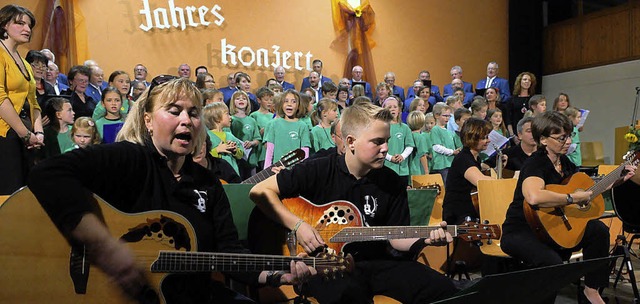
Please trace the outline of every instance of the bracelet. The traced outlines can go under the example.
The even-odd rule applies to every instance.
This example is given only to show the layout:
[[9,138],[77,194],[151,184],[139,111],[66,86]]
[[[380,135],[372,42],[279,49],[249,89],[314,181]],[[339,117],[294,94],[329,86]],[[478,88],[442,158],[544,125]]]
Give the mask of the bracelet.
[[286,272],[280,271],[270,271],[267,273],[266,280],[266,285],[273,287],[279,287],[282,285],[281,280],[282,275]]
[[39,135],[44,135],[44,132],[40,131],[35,131],[37,132],[33,132],[34,134]]
[[293,229],[291,231],[294,235],[296,234],[298,229],[300,226],[304,221],[305,220],[300,219],[295,225]]
[[25,136],[21,137],[21,138],[25,144],[28,144],[31,136],[32,134],[33,133],[29,130],[27,130],[27,132]]

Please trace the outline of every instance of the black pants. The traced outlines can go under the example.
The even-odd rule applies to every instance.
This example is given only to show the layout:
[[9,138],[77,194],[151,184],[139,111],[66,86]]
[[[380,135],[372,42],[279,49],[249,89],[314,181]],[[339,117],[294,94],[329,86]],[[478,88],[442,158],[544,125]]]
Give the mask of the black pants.
[[315,298],[321,303],[371,303],[374,295],[385,295],[404,303],[426,303],[449,297],[457,291],[451,280],[427,266],[414,261],[379,260],[356,262],[355,268],[353,272],[335,280],[323,280],[317,277],[307,284],[303,292]]
[[[501,247],[504,252],[517,259],[519,259],[535,267],[549,266],[561,264],[570,257],[572,251],[583,249],[583,256],[585,260],[609,256],[609,232],[607,227],[600,220],[592,220],[588,222],[583,238],[576,248],[570,249],[565,249],[553,248],[539,241],[532,230],[527,225],[522,225],[521,229],[505,229],[501,241]],[[608,279],[609,269],[605,266],[587,274],[585,277],[585,285],[592,288],[608,287]]]
[[26,179],[29,168],[29,158],[27,154],[27,150],[21,140],[13,129],[10,129],[5,137],[0,136],[0,151],[2,151],[2,157],[0,157],[0,195],[9,195],[11,194],[26,184]]

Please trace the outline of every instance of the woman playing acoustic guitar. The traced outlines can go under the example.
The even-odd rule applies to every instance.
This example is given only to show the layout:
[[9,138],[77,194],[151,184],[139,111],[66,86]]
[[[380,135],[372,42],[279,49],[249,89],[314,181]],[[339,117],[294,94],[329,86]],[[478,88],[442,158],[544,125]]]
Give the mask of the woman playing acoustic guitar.
[[[608,228],[598,220],[588,221],[582,239],[575,248],[563,249],[556,245],[550,245],[539,240],[534,232],[527,223],[523,201],[534,207],[561,207],[573,204],[582,205],[588,204],[593,191],[576,190],[569,194],[557,193],[546,189],[548,185],[559,184],[577,172],[577,168],[565,155],[571,143],[572,123],[567,117],[557,112],[549,111],[535,117],[532,123],[532,135],[538,146],[538,150],[532,154],[530,158],[526,160],[522,168],[514,195],[514,199],[508,209],[503,227],[501,246],[504,252],[535,267],[561,264],[563,260],[567,260],[573,251],[583,249],[584,260],[608,256],[609,246],[609,235]],[[604,303],[598,292],[598,288],[608,286],[608,269],[605,267],[589,273],[585,276],[585,285],[584,294],[591,303]],[[629,179],[635,173],[636,167],[629,165],[625,166],[626,173],[618,181]],[[553,303],[553,298],[548,300]]]
[[[145,275],[136,263],[136,253],[122,241],[113,237],[90,202],[91,192],[95,193],[121,211],[129,213],[157,210],[170,210],[185,217],[195,230],[198,250],[244,254],[249,252],[240,245],[227,197],[214,173],[193,162],[191,154],[203,144],[201,93],[188,79],[178,79],[174,76],[159,76],[154,78],[150,87],[136,103],[119,134],[116,143],[77,149],[42,162],[32,171],[28,185],[56,225],[72,244],[83,243],[92,261],[100,268],[131,297],[139,298],[145,286]],[[169,284],[168,293],[163,294],[167,303],[244,303],[253,301],[226,288],[222,283],[212,281],[210,273],[172,275],[165,278],[162,285]],[[275,285],[302,281],[316,271],[301,262],[291,262],[288,273],[250,272],[240,278],[249,283],[268,283]],[[181,235],[178,229],[160,231],[165,235]],[[175,247],[181,244],[185,237],[175,240]],[[158,229],[149,226],[149,236]]]

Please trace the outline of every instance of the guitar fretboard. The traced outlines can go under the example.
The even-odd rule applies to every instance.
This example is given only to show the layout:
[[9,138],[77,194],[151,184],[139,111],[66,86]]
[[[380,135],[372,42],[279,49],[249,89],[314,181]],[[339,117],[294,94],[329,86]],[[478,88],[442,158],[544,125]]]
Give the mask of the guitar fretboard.
[[309,266],[316,267],[329,262],[310,257],[305,258],[295,257],[263,255],[241,254],[215,253],[191,252],[167,251],[160,251],[158,259],[151,266],[151,272],[160,273],[181,273],[221,271],[226,272],[241,272],[274,271],[289,270],[291,260],[302,261]]
[[241,184],[256,184],[262,181],[275,174],[276,173],[273,173],[271,169],[275,166],[283,166],[282,161],[281,163],[280,161],[275,164],[259,172],[253,176],[241,182]]
[[[368,241],[384,240],[408,238],[421,238],[428,237],[431,231],[441,228],[437,226],[432,227],[424,226],[377,226],[375,227],[346,227],[344,228],[330,239],[331,242],[345,242]],[[453,225],[447,226],[447,230],[454,238],[457,234],[457,226]]]
[[597,196],[606,191],[608,187],[612,184],[619,178],[620,178],[625,167],[625,165],[633,163],[630,161],[626,161],[611,172],[602,178],[587,190],[593,191],[591,198],[592,199]]

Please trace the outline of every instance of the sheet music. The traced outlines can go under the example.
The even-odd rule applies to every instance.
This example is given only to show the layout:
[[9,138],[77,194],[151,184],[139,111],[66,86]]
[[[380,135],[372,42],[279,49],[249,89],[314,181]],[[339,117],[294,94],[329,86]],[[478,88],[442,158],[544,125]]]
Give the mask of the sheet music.
[[581,118],[577,126],[579,128],[581,128],[584,124],[587,118],[590,111],[586,109],[580,109],[581,114]]
[[244,148],[244,153],[243,158],[244,160],[248,160],[248,158],[252,150],[252,147],[248,147],[250,148]]
[[485,150],[481,152],[489,156],[493,155],[495,152],[495,147],[501,147],[505,145],[509,140],[510,139],[506,137],[494,130],[493,130],[489,133],[489,137],[490,143],[486,150]]

